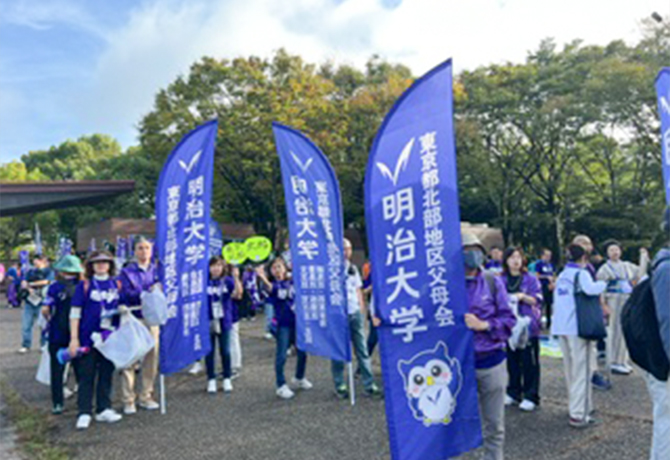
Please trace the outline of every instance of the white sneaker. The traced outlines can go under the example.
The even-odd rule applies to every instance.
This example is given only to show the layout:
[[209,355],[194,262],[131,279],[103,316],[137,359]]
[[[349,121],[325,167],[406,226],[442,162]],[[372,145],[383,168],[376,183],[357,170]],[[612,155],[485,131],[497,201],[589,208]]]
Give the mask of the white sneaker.
[[526,412],[531,412],[535,410],[536,406],[536,404],[530,400],[524,399],[519,405],[519,409]]
[[313,384],[308,380],[306,378],[300,379],[298,379],[294,377],[291,381],[292,385],[293,385],[298,389],[305,390],[309,390],[313,388]]
[[276,392],[277,396],[283,399],[289,399],[293,398],[295,394],[294,393],[288,386],[288,385],[284,384],[284,385],[277,389]]
[[86,414],[83,414],[78,416],[76,424],[76,429],[80,430],[84,430],[89,428],[92,419],[90,415]]
[[64,387],[63,389],[63,393],[64,399],[69,399],[74,395],[74,391],[70,390],[68,387]]
[[156,401],[152,400],[149,400],[145,401],[140,401],[139,404],[140,407],[146,410],[151,410],[149,411],[155,410],[159,410],[160,406]]
[[227,393],[232,392],[233,388],[232,384],[231,379],[227,378],[223,380],[223,386],[222,384],[223,391]]
[[25,354],[29,352],[30,351],[29,348],[25,347],[21,347],[18,351],[19,354]]
[[123,413],[126,415],[131,415],[136,414],[137,410],[135,404],[125,404],[124,406]]
[[197,361],[191,368],[188,372],[192,375],[196,375],[202,372],[202,364],[199,362],[201,361]]
[[217,391],[216,379],[212,379],[208,380],[207,388],[207,392],[211,394],[215,394]]
[[512,406],[517,404],[517,401],[513,399],[513,398],[506,394],[505,397],[504,402],[505,406]]
[[95,419],[97,422],[114,423],[119,421],[122,419],[122,415],[118,413],[112,409],[107,409],[102,412],[98,414],[96,414]]
[[273,336],[270,332],[266,332],[264,335],[264,338],[269,341],[273,340],[274,337]]
[[631,374],[632,370],[632,369],[625,365],[619,364],[612,364],[611,366],[611,370],[613,374],[622,375],[627,375]]

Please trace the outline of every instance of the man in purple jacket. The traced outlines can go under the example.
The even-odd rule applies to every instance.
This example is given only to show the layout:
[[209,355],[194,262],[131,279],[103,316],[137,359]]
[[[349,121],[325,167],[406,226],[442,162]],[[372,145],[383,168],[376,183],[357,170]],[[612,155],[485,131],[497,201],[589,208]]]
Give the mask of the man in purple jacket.
[[[142,319],[141,302],[141,293],[156,288],[160,289],[157,266],[152,262],[152,243],[146,239],[141,237],[135,240],[134,250],[136,262],[132,262],[125,267],[119,276],[121,284],[121,304],[127,306],[137,318]],[[158,369],[159,331],[159,326],[147,326],[155,341],[155,347],[144,357],[141,367],[141,388],[138,399],[140,407],[147,410],[155,410],[160,407],[153,397],[154,387]],[[124,413],[128,415],[136,413],[135,401],[136,397],[134,386],[135,382],[135,369],[131,367],[122,371],[122,397],[124,405]]]
[[482,423],[484,460],[502,460],[504,443],[504,404],[508,377],[506,365],[506,343],[516,322],[515,317],[508,304],[508,298],[505,286],[500,277],[483,270],[485,248],[477,237],[468,233],[463,233],[463,254],[465,266],[466,284],[469,312],[464,316],[467,327],[474,331],[475,361],[479,400]]

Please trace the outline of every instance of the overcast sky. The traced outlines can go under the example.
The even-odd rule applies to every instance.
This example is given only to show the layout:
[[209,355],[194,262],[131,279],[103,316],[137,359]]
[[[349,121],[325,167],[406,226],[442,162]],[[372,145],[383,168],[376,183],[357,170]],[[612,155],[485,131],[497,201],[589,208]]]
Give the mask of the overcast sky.
[[560,44],[579,38],[587,43],[604,44],[618,38],[633,44],[641,35],[641,21],[655,11],[670,18],[670,0],[171,0],[0,0],[0,163],[16,159],[31,150],[44,149],[84,134],[101,133],[113,135],[125,148],[137,142],[135,125],[151,109],[155,93],[188,70],[190,63],[204,55],[227,57],[254,55],[268,56],[281,46],[314,62],[329,60],[361,66],[375,52],[390,61],[405,63],[417,76],[447,58],[453,58],[456,71],[504,61],[521,62],[545,37],[552,37]]

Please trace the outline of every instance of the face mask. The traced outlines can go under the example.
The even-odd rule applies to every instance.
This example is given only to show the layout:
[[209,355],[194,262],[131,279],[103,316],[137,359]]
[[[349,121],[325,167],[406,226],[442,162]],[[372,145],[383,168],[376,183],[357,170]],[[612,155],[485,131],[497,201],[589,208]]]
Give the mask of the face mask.
[[468,250],[463,252],[464,262],[466,267],[470,269],[476,269],[482,266],[484,261],[484,257],[481,251],[477,250]]

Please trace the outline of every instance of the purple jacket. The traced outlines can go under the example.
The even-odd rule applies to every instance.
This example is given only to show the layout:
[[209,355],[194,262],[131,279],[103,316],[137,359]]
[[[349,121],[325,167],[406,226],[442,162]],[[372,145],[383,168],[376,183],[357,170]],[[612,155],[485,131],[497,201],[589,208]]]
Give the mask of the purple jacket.
[[262,301],[258,287],[257,280],[257,274],[253,271],[245,270],[242,275],[242,279],[241,281],[244,289],[248,294],[251,301],[254,306],[261,305]]
[[474,332],[475,357],[477,361],[484,360],[496,352],[505,350],[507,341],[516,322],[516,318],[510,309],[508,297],[505,285],[500,276],[494,276],[497,294],[494,299],[483,273],[480,271],[477,276],[471,279],[466,278],[466,284],[469,312],[477,316],[480,320],[487,321],[490,325],[490,329],[486,331]]
[[[522,316],[526,316],[531,318],[530,329],[531,337],[539,337],[541,327],[541,309],[543,300],[541,286],[537,278],[526,271],[523,275],[518,292],[525,294],[536,299],[537,303],[534,307],[524,302],[519,303],[519,314]],[[503,273],[502,279],[506,287],[507,285],[507,275]]]
[[[141,269],[136,262],[132,262],[122,270],[118,278],[121,282],[120,304],[126,304],[129,308],[141,306],[141,292],[149,290],[151,286],[158,282],[158,271],[155,264],[151,263],[146,271]],[[143,317],[141,309],[132,311],[134,315],[139,318]]]

